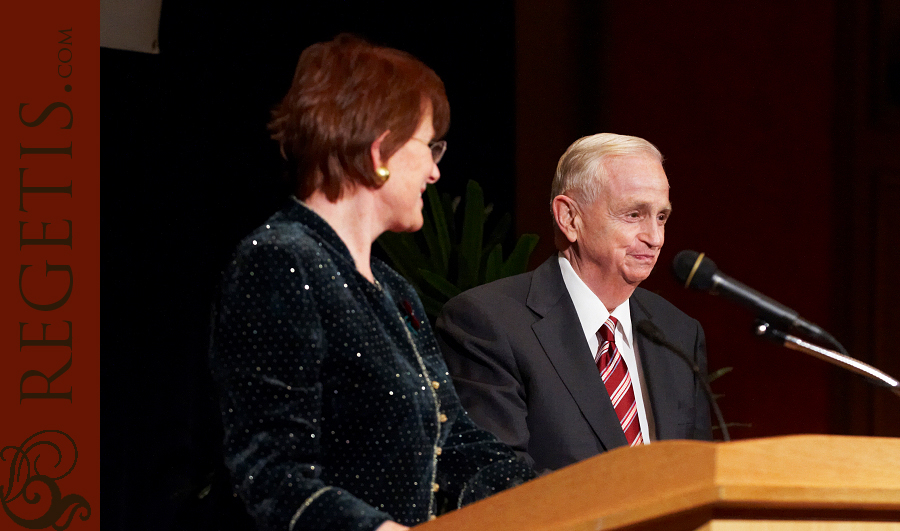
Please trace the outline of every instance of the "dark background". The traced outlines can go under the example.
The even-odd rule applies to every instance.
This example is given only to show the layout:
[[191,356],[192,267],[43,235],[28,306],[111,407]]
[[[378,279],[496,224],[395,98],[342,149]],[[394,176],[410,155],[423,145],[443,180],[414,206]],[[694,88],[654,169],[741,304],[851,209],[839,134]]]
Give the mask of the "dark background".
[[443,77],[451,104],[452,121],[439,189],[458,196],[469,178],[478,180],[498,212],[514,212],[517,231],[542,235],[532,266],[553,252],[547,197],[557,158],[576,137],[605,131],[641,136],[655,143],[666,157],[674,212],[657,272],[644,284],[701,321],[708,335],[711,369],[734,367],[714,385],[727,421],[750,424],[732,429],[734,439],[802,433],[900,436],[898,399],[824,363],[751,337],[752,314],[730,303],[677,287],[667,269],[675,252],[687,248],[706,252],[726,273],[770,295],[832,332],[856,357],[900,376],[900,355],[891,333],[900,322],[895,309],[900,287],[891,267],[899,261],[896,208],[900,197],[900,6],[888,0],[797,0],[790,2],[652,2],[558,0],[547,2],[508,1],[401,4],[372,7],[373,2],[347,1],[268,8],[262,2],[231,7],[209,1],[166,3],[162,10],[159,56],[102,49],[102,464],[104,529],[239,529],[244,522],[227,486],[214,474],[220,462],[218,414],[205,366],[209,308],[220,270],[236,241],[278,208],[285,196],[276,148],[264,130],[269,111],[288,88],[300,50],[345,30],[416,55]]

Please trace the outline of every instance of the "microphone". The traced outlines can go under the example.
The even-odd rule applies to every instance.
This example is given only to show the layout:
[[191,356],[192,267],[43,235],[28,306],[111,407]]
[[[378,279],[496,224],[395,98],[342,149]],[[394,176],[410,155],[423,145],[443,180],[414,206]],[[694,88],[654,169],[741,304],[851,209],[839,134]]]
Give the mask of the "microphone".
[[723,436],[724,441],[730,441],[729,433],[721,411],[712,393],[707,374],[702,373],[698,365],[683,351],[676,345],[667,340],[662,332],[655,324],[648,320],[643,320],[638,322],[636,327],[639,333],[643,335],[653,342],[668,349],[685,361],[702,384],[702,389],[716,417],[718,424]]
[[676,255],[673,264],[673,272],[677,280],[686,287],[721,295],[755,311],[758,317],[774,325],[785,326],[831,342],[835,341],[828,333],[818,326],[800,317],[797,312],[781,304],[719,271],[715,263],[703,254],[688,250],[683,250]]

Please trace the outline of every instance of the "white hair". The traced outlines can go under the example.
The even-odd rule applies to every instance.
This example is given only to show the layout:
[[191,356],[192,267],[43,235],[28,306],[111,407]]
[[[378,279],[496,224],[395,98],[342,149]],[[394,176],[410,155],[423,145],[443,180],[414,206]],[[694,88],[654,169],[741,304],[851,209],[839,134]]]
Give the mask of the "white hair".
[[608,177],[604,162],[614,157],[633,156],[643,156],[663,163],[663,156],[653,144],[641,138],[609,133],[602,133],[583,137],[574,142],[560,158],[551,188],[551,202],[557,195],[568,195],[585,202],[585,204],[592,204],[600,195]]

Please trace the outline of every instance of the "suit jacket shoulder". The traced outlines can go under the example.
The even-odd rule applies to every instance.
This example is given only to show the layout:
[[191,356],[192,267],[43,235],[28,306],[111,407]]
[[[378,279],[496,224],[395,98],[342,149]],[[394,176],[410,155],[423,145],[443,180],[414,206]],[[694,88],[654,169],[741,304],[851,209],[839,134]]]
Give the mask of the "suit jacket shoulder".
[[[702,327],[698,321],[687,314],[659,295],[639,287],[637,287],[630,300],[632,319],[632,324],[636,329],[641,320],[647,319],[654,323],[658,328],[666,334],[667,339],[682,339],[689,342],[696,341],[698,334],[703,335]],[[686,350],[692,352],[697,350],[697,344],[686,345]]]
[[638,287],[632,295],[630,302],[639,304],[645,312],[652,316],[665,316],[671,319],[693,323],[697,323],[697,321],[686,314],[661,296],[645,289]]

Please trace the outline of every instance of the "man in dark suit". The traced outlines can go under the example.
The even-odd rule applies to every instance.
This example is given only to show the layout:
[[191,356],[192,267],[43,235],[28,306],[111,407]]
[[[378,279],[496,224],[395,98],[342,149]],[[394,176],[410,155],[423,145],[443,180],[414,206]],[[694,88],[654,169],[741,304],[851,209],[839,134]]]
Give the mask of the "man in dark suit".
[[664,241],[664,227],[671,210],[660,151],[642,138],[600,133],[576,141],[560,159],[551,193],[557,253],[533,271],[474,288],[447,302],[437,322],[439,342],[464,407],[476,422],[512,447],[539,471],[554,470],[614,448],[665,439],[711,439],[709,407],[693,369],[673,352],[648,340],[637,331],[639,322],[648,320],[659,328],[666,339],[691,355],[703,374],[706,370],[705,338],[700,324],[660,297],[637,286],[651,273]]

